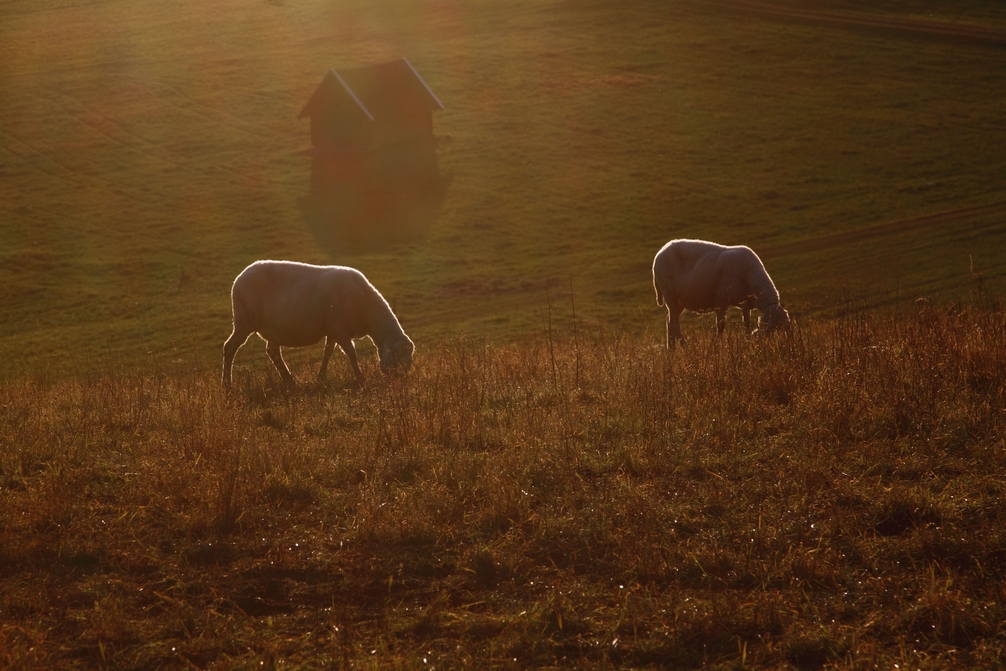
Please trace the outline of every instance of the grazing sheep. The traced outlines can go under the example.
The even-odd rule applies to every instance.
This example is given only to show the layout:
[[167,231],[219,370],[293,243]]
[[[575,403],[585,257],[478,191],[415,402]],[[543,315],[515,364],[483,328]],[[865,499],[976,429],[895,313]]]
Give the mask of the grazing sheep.
[[745,331],[751,333],[750,312],[752,308],[760,309],[759,328],[767,332],[782,328],[788,331],[791,325],[788,313],[779,305],[779,294],[758,256],[747,246],[726,246],[699,240],[678,239],[667,242],[655,256],[652,271],[657,304],[667,306],[667,348],[674,349],[677,339],[684,343],[679,321],[681,312],[686,309],[696,312],[714,311],[717,316],[717,328],[719,335],[724,331],[726,310],[730,306],[742,308]]
[[325,379],[328,361],[336,343],[345,352],[360,383],[365,380],[358,361],[353,339],[369,336],[378,348],[382,371],[400,367],[406,371],[411,366],[414,346],[383,297],[359,271],[349,267],[312,265],[287,261],[257,261],[245,268],[235,279],[232,289],[233,332],[223,346],[223,382],[230,385],[233,357],[252,333],[257,333],[267,342],[267,351],[274,365],[286,383],[293,386],[294,380],[281,354],[280,347],[299,347],[313,345],[325,337],[326,343],[318,379]]

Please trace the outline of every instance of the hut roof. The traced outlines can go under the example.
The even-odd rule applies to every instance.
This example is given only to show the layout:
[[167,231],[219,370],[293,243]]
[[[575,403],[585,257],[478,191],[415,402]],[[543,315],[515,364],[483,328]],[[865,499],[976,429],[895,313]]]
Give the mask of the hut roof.
[[311,117],[334,106],[344,105],[357,110],[370,121],[398,116],[404,105],[419,104],[432,111],[444,109],[442,104],[405,57],[395,61],[352,69],[330,70],[300,113],[298,118]]

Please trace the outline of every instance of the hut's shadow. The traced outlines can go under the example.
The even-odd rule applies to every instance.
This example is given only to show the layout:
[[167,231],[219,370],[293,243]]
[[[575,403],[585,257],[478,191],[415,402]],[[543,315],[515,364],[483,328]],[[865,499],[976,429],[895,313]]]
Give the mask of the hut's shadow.
[[434,143],[413,141],[377,152],[370,152],[363,157],[345,152],[313,150],[311,190],[299,203],[309,226],[322,248],[333,252],[364,251],[386,248],[417,241],[425,237],[434,223],[446,196],[450,180],[439,172]]

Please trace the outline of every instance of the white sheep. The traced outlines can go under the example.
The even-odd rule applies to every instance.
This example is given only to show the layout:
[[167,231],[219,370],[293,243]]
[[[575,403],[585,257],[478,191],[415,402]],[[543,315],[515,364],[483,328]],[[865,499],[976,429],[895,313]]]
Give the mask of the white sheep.
[[667,348],[674,349],[677,339],[684,343],[679,320],[681,312],[686,309],[696,312],[715,311],[717,318],[717,331],[721,335],[725,327],[726,310],[730,306],[741,307],[746,333],[751,333],[750,312],[752,308],[760,309],[759,328],[767,332],[782,328],[788,331],[791,325],[788,312],[780,306],[778,291],[756,253],[746,246],[726,246],[699,240],[677,239],[666,243],[655,256],[652,271],[657,304],[667,307]]
[[313,345],[325,337],[326,343],[318,379],[324,379],[328,362],[336,343],[345,352],[360,383],[364,381],[353,339],[369,336],[378,348],[382,371],[399,368],[406,370],[411,366],[414,346],[384,298],[362,273],[350,267],[311,265],[297,262],[264,260],[252,263],[235,278],[231,291],[233,331],[223,346],[223,382],[230,385],[232,364],[235,354],[253,332],[266,341],[268,354],[284,381],[293,387],[294,380],[281,354],[281,347],[299,347]]

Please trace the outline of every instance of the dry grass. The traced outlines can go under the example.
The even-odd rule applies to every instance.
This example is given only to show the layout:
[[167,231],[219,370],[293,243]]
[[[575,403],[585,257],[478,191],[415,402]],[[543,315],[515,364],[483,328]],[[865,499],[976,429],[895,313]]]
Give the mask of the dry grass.
[[853,316],[824,324],[805,324],[789,339],[694,336],[688,349],[669,356],[656,344],[581,326],[575,340],[544,335],[537,343],[500,348],[459,340],[420,353],[412,375],[359,388],[308,384],[287,395],[272,377],[245,372],[228,397],[214,375],[118,374],[56,381],[39,372],[0,385],[0,668],[475,668],[552,666],[718,668],[990,668],[1004,662],[1006,575],[1004,404],[1006,400],[1006,313],[997,305],[951,310],[922,305],[879,316]]

